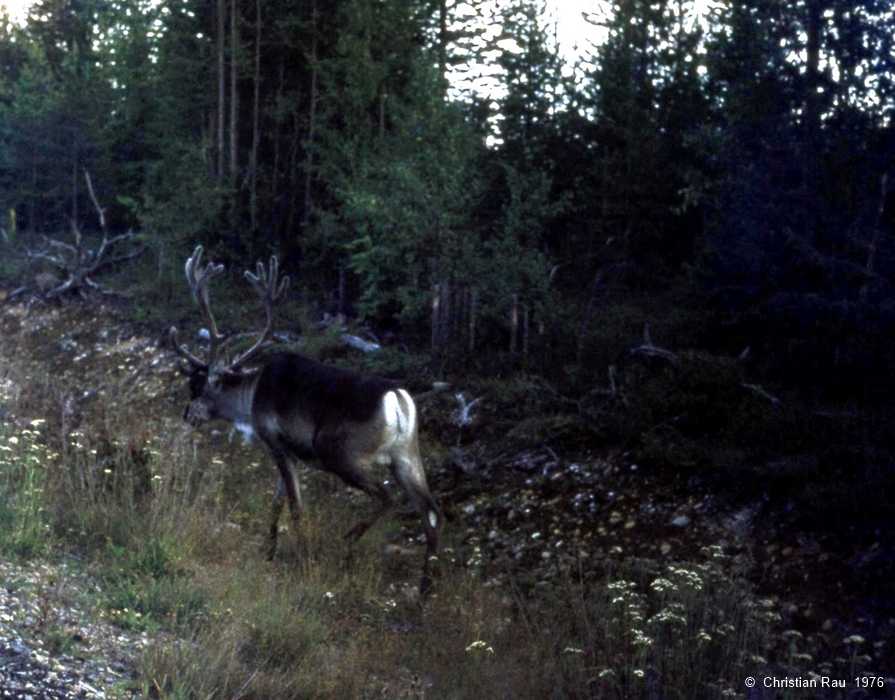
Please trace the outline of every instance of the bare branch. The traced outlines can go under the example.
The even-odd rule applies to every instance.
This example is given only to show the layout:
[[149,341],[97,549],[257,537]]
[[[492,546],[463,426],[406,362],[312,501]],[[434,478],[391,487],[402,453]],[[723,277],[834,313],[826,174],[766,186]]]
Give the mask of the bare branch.
[[778,406],[782,403],[780,399],[766,392],[761,386],[744,382],[740,385],[745,389],[757,395],[758,396],[767,400],[774,406]]
[[74,232],[77,245],[75,246],[53,239],[45,238],[45,250],[27,251],[28,257],[37,260],[43,260],[52,264],[58,268],[64,281],[58,286],[46,292],[44,298],[57,298],[71,292],[84,296],[85,289],[101,289],[101,285],[91,278],[101,272],[118,264],[137,258],[145,252],[147,246],[139,245],[119,254],[114,254],[114,246],[124,241],[131,241],[135,237],[132,231],[111,237],[104,236],[98,247],[95,251],[86,247],[84,238],[76,227]]
[[107,234],[107,230],[104,209],[100,206],[95,194],[91,179],[88,171],[84,168],[84,172],[87,186],[90,197],[97,211],[101,229],[104,235],[104,241]]
[[593,396],[599,395],[612,397],[617,395],[618,391],[615,376],[615,365],[610,365],[607,369],[609,384],[608,388],[596,387],[588,393]]
[[679,360],[678,356],[672,352],[655,346],[652,342],[649,331],[648,324],[645,324],[644,331],[644,340],[643,344],[630,350],[628,355],[641,355],[649,357],[655,357],[666,360],[672,364],[678,364]]
[[26,255],[29,259],[50,264],[58,269],[61,282],[49,289],[40,291],[44,298],[57,298],[70,294],[76,294],[85,299],[87,290],[98,290],[102,287],[92,278],[101,272],[124,262],[135,259],[144,253],[148,246],[144,245],[134,245],[121,252],[116,252],[116,247],[122,243],[134,241],[135,236],[132,231],[116,235],[109,235],[104,209],[99,204],[89,173],[85,169],[84,173],[90,198],[98,214],[102,237],[96,250],[87,247],[87,241],[74,221],[72,223],[72,236],[75,244],[46,237],[42,237],[42,246],[35,250],[26,249]]

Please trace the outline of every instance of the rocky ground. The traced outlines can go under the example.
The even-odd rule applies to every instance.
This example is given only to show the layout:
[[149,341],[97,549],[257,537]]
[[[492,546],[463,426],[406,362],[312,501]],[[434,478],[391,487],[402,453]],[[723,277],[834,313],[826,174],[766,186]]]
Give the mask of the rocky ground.
[[517,455],[508,463],[492,469],[480,487],[463,495],[463,487],[453,494],[469,539],[482,541],[493,567],[495,581],[509,577],[542,587],[582,568],[598,573],[612,557],[673,561],[698,561],[703,548],[716,546],[731,556],[762,596],[766,596],[780,616],[783,630],[798,631],[798,642],[792,636],[780,639],[779,659],[795,652],[814,658],[816,666],[847,675],[856,667],[849,663],[860,656],[859,670],[885,675],[889,693],[879,697],[895,697],[895,596],[891,544],[880,540],[851,541],[848,529],[808,530],[787,505],[773,506],[763,499],[745,502],[717,493],[713,482],[694,478],[683,482],[643,470],[621,451],[567,461],[542,448]]
[[[125,698],[140,694],[137,669],[147,635],[125,630],[108,618],[96,604],[102,593],[99,584],[80,561],[70,555],[56,561],[20,561],[0,556],[0,697],[40,700],[54,698]],[[13,359],[38,390],[25,386],[11,386],[17,405],[31,417],[41,416],[41,422],[58,430],[72,431],[89,416],[103,392],[114,398],[104,406],[114,411],[120,401],[155,401],[167,386],[161,377],[171,371],[156,341],[129,323],[122,323],[113,309],[99,305],[91,307],[34,304],[21,300],[0,305],[0,360]],[[5,363],[0,363],[1,378],[6,381]],[[8,420],[4,410],[0,410],[0,420]]]
[[124,698],[138,695],[137,666],[142,649],[148,642],[146,635],[125,631],[104,618],[88,601],[97,592],[95,583],[89,576],[77,572],[79,564],[35,562],[23,564],[0,560],[0,697],[24,700],[42,700]]

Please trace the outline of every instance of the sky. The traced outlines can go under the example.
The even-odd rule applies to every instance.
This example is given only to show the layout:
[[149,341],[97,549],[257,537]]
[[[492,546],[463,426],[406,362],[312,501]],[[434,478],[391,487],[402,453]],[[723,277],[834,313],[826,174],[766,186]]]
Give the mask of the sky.
[[[596,12],[606,5],[606,0],[547,0],[548,10],[552,16],[556,18],[556,27],[561,53],[567,60],[571,60],[576,52],[576,47],[584,47],[589,45],[588,39],[592,40],[598,37],[599,30],[592,25],[585,22],[582,16],[583,11]],[[35,0],[0,0],[0,4],[8,8],[11,19],[22,21],[28,8]],[[465,0],[455,0],[449,3],[454,9],[463,4]],[[486,5],[490,3],[499,6],[501,0],[483,0]]]
[[[557,30],[561,49],[566,56],[571,56],[575,46],[586,46],[588,38],[594,39],[597,34],[596,28],[584,21],[582,17],[582,11],[598,12],[608,4],[605,0],[548,0],[547,4],[550,12],[557,18]],[[32,4],[34,0],[0,0],[9,9],[11,18],[20,20],[24,15],[26,8]],[[697,0],[696,4],[702,8],[710,4],[713,0]],[[455,4],[461,4],[463,0],[455,0]],[[498,5],[500,0],[492,0]]]
[[600,6],[606,4],[601,2],[579,2],[567,0],[549,0],[548,5],[548,12],[556,18],[556,28],[560,51],[564,58],[570,60],[576,52],[576,47],[579,49],[587,46],[589,41],[593,41],[598,38],[599,32],[598,28],[586,22],[583,17],[583,12],[587,11],[592,14],[600,10]]
[[3,0],[0,3],[4,7],[8,9],[11,19],[16,20],[21,20],[24,16],[26,8],[32,4],[33,0]]
[[[568,0],[549,0],[548,4],[556,13],[560,23],[559,28],[561,44],[571,47],[576,42],[581,43],[582,32],[586,29],[593,31],[593,27],[585,24],[581,18],[581,13],[583,9],[600,5],[599,0],[584,1]],[[32,4],[34,0],[0,0],[3,5],[8,8],[11,18],[19,20],[24,16],[26,8]]]
[[[595,17],[605,17],[606,10],[612,4],[607,0],[547,0],[548,14],[555,19],[555,24],[560,53],[567,61],[571,61],[593,43],[599,43],[601,30],[585,20],[582,14],[586,13]],[[0,0],[0,4],[4,5],[8,10],[12,19],[21,21],[28,7],[33,4],[34,0]],[[709,6],[718,4],[718,0],[695,0],[696,12],[703,15]],[[465,4],[467,0],[449,0],[448,5],[456,12]],[[488,6],[501,6],[501,0],[474,0]]]

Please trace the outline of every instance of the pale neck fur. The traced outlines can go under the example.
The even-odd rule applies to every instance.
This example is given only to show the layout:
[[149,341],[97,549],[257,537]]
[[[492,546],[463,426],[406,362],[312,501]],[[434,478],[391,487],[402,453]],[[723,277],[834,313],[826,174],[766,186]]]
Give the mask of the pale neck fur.
[[252,420],[252,406],[255,389],[259,375],[255,374],[243,377],[231,385],[219,390],[215,408],[216,417],[234,423],[242,429],[242,426],[251,426]]

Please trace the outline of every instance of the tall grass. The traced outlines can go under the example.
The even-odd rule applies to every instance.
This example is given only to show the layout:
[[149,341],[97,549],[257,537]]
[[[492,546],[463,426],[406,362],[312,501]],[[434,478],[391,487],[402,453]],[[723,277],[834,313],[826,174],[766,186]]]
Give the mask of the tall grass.
[[[145,696],[164,699],[239,698],[287,700],[291,698],[713,698],[740,694],[742,678],[765,668],[779,620],[774,605],[757,600],[729,560],[712,548],[698,561],[685,564],[627,560],[619,554],[609,555],[602,564],[541,586],[492,585],[494,571],[475,542],[461,540],[460,514],[448,521],[435,594],[423,604],[415,594],[423,548],[408,538],[399,515],[384,519],[349,552],[340,537],[370,504],[321,477],[306,483],[306,510],[298,533],[289,522],[276,562],[264,559],[264,539],[275,475],[259,448],[246,448],[184,428],[165,401],[138,416],[125,412],[94,416],[78,429],[44,431],[43,419],[18,415],[23,408],[10,392],[0,397],[4,414],[0,434],[0,550],[30,557],[55,549],[78,550],[102,581],[101,605],[118,625],[157,634],[143,657],[142,684]],[[408,520],[408,532],[418,535],[416,519]]]
[[731,563],[716,546],[703,550],[704,559],[682,566],[639,560],[618,562],[612,575],[601,581],[568,583],[553,603],[565,600],[570,614],[560,619],[539,613],[534,624],[545,626],[540,632],[560,643],[553,645],[552,658],[545,659],[545,670],[565,697],[627,698],[660,696],[667,698],[688,698],[737,696],[742,680],[767,667],[764,659],[775,643],[774,631],[780,620],[773,602],[754,598],[746,581],[731,573]]
[[[40,430],[44,421],[36,418],[18,426],[13,417],[9,417],[6,421],[0,422],[0,549],[21,556],[32,556],[41,552],[46,545],[50,520],[46,507],[45,491],[47,483],[47,476],[56,456],[46,445],[40,442]],[[4,403],[11,398],[7,395],[0,398]]]

